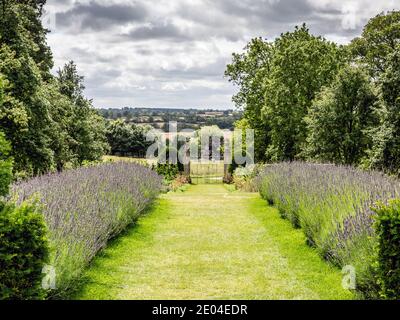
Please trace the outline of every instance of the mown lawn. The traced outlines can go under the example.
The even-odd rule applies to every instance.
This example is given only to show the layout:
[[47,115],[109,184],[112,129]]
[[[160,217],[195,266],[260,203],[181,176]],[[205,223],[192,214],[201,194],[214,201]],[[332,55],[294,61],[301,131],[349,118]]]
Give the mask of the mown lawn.
[[322,261],[314,250],[307,246],[302,231],[293,229],[288,221],[281,219],[276,209],[270,207],[256,194],[229,191],[222,185],[193,185],[184,192],[172,193],[162,196],[152,211],[140,219],[137,224],[105,250],[103,254],[96,259],[85,275],[87,283],[75,298],[82,299],[352,299],[352,294],[341,287],[341,272]]

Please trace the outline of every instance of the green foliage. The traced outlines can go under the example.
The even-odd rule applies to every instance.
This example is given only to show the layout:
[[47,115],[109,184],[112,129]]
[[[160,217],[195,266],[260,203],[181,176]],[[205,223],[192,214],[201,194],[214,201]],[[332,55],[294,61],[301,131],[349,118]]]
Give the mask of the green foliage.
[[[9,142],[5,138],[4,134],[0,131],[0,197],[8,194],[9,190],[9,186],[12,180],[12,161],[9,156],[11,148]],[[4,81],[0,74],[0,107],[2,106],[3,100],[3,93]]]
[[372,76],[379,78],[382,73],[386,70],[388,57],[394,52],[398,50],[396,47],[398,44],[400,37],[400,11],[391,11],[386,13],[382,13],[371,19],[364,28],[362,36],[354,39],[350,47],[356,59],[360,60],[370,71]]
[[374,140],[374,146],[371,152],[370,161],[370,166],[389,171],[391,173],[400,174],[400,46],[397,46],[396,51],[391,54],[387,59],[387,68],[380,78],[379,82],[382,100],[381,117],[381,124],[377,130]]
[[273,161],[306,159],[356,165],[366,168],[380,169],[396,174],[400,174],[400,103],[400,11],[391,11],[372,18],[365,27],[361,36],[355,39],[347,46],[339,46],[311,34],[305,25],[298,27],[292,32],[284,33],[273,42],[268,42],[260,38],[251,40],[242,54],[235,54],[225,73],[229,80],[239,87],[239,93],[232,98],[237,106],[244,109],[243,123],[255,130],[255,152],[257,161]]
[[243,191],[252,192],[258,192],[258,186],[255,182],[258,175],[262,169],[264,165],[250,165],[246,167],[239,167],[235,169],[233,173],[233,177],[232,181],[235,186],[235,188]]
[[255,156],[257,161],[262,161],[266,160],[265,155],[265,151],[267,148],[270,140],[269,135],[269,125],[267,121],[261,117],[262,111],[265,101],[264,80],[269,76],[271,68],[271,60],[273,56],[273,44],[261,38],[256,38],[251,40],[249,44],[245,47],[245,52],[241,54],[233,54],[232,63],[227,66],[225,73],[226,77],[239,88],[239,92],[232,98],[238,108],[244,109],[244,117],[249,127],[255,130]]
[[6,204],[0,212],[0,299],[41,299],[45,296],[40,284],[43,276],[42,269],[48,258],[49,250],[46,236],[47,230],[42,216],[37,210],[36,204],[28,203],[23,203],[20,207],[10,204]]
[[306,141],[307,131],[305,119],[313,99],[323,86],[328,85],[335,75],[341,64],[342,52],[334,43],[329,42],[322,38],[311,35],[305,24],[301,27],[296,27],[295,31],[284,34],[275,41],[274,54],[271,64],[271,74],[265,81],[265,106],[262,113],[269,121],[271,128],[271,143],[267,149],[268,158],[272,160],[292,160],[299,157]]
[[1,43],[0,48],[0,70],[9,82],[4,93],[5,97],[3,105],[0,110],[0,124],[12,146],[12,154],[15,160],[15,167],[16,171],[26,170],[32,173],[38,173],[44,171],[51,163],[52,153],[46,131],[50,129],[48,111],[41,102],[38,94],[43,78],[48,77],[51,64],[51,54],[44,40],[47,32],[41,28],[40,13],[36,6],[10,0],[3,3],[1,9],[2,22],[0,28]]
[[359,67],[351,66],[344,66],[340,71],[331,85],[325,88],[318,94],[311,107],[306,120],[308,127],[307,147],[305,153],[308,158],[315,159],[321,161],[327,161],[340,164],[359,165],[366,156],[366,151],[370,149],[372,145],[372,136],[371,131],[378,123],[375,105],[377,99],[374,88],[366,74]]
[[87,266],[96,253],[105,247],[108,240],[118,235],[137,219],[158,194],[161,188],[162,179],[153,171],[138,164],[119,162],[80,168],[73,170],[66,170],[61,173],[44,175],[18,183],[14,188],[14,196],[18,203],[37,196],[42,206],[42,214],[48,227],[51,252],[48,264],[53,267],[56,274],[55,289],[47,292],[50,298],[66,298],[72,289],[73,291],[81,279],[82,270]]
[[387,299],[400,299],[400,200],[391,200],[388,205],[381,203],[377,204],[373,209],[376,213],[375,229],[378,237],[378,254],[377,265],[379,281],[382,288],[382,296]]
[[42,27],[41,20],[42,9],[45,1],[21,1],[9,0],[3,2],[0,8],[0,14],[2,21],[0,25],[0,71],[4,76],[4,83],[3,102],[0,108],[0,125],[12,147],[11,153],[15,163],[14,169],[17,176],[29,176],[56,170],[62,170],[69,162],[77,166],[86,160],[92,161],[100,159],[107,149],[104,120],[93,108],[90,101],[83,97],[83,78],[77,74],[75,65],[71,62],[61,71],[59,80],[52,76],[50,70],[53,65],[51,52],[46,43],[47,30]]
[[339,68],[345,62],[346,52],[342,48],[322,38],[311,35],[304,24],[291,32],[284,33],[273,42],[268,42],[261,39],[253,39],[247,46],[243,54],[234,54],[232,63],[228,65],[225,74],[233,83],[239,87],[239,93],[232,98],[237,106],[244,109],[244,117],[249,127],[255,130],[255,153],[257,161],[291,159],[300,158],[302,149],[306,143],[307,129],[305,119],[312,101],[322,87],[330,83]]
[[164,163],[166,164],[157,163],[156,167],[155,165],[155,170],[159,175],[163,176],[165,180],[170,181],[174,180],[179,174],[180,172],[179,166],[178,164]]
[[8,194],[9,190],[9,186],[12,180],[12,160],[9,158],[10,144],[5,140],[4,135],[1,131],[0,133],[0,198],[1,196],[5,196]]
[[77,68],[74,62],[71,61],[58,71],[57,82],[61,93],[68,98],[71,104],[72,114],[70,120],[68,131],[71,152],[75,161],[80,165],[85,161],[98,161],[107,152],[109,148],[106,137],[106,126],[104,118],[93,108],[91,101],[84,97],[83,92],[85,88],[83,81],[85,79],[77,73]]
[[369,152],[368,167],[377,168],[399,176],[400,172],[400,112],[400,98],[399,94],[400,90],[400,11],[391,11],[386,13],[382,13],[371,19],[365,27],[362,36],[354,40],[350,46],[356,59],[366,66],[374,80],[378,88],[381,97],[380,120],[380,125],[376,127],[374,131],[373,146]]
[[129,156],[144,157],[148,148],[151,144],[151,142],[146,141],[146,134],[150,128],[134,125],[136,124],[126,124],[123,120],[119,119],[118,120],[107,122],[107,128],[106,135],[109,143],[112,155]]

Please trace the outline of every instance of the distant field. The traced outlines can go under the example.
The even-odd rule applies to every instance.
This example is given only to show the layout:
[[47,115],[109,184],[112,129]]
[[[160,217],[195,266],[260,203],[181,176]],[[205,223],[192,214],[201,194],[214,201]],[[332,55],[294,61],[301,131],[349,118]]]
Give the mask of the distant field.
[[124,157],[107,155],[102,157],[103,162],[130,162],[137,163],[145,165],[149,165],[156,164],[157,160],[155,159],[136,158],[132,157]]

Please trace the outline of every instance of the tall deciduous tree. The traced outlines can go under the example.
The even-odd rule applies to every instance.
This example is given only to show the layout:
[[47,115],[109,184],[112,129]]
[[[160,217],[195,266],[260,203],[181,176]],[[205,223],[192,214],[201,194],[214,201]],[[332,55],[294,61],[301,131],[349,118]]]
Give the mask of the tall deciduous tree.
[[352,66],[344,66],[340,71],[332,84],[320,92],[315,99],[307,117],[308,133],[306,153],[308,157],[321,161],[326,161],[340,164],[359,165],[361,161],[366,159],[367,152],[372,146],[372,141],[371,130],[378,124],[376,109],[377,96],[375,90],[366,73],[358,67]]
[[299,157],[305,145],[307,134],[307,127],[305,119],[313,99],[323,86],[328,85],[337,73],[342,61],[342,50],[336,44],[329,42],[322,38],[311,35],[305,24],[301,27],[296,27],[295,31],[284,34],[275,41],[273,57],[271,61],[270,74],[265,80],[265,105],[263,113],[271,128],[270,134],[271,142],[266,153],[271,160],[292,160]]
[[[0,131],[0,197],[7,195],[9,190],[9,186],[11,182],[12,178],[12,161],[9,155],[11,149],[10,144],[6,140],[3,132]],[[3,103],[4,99],[4,91],[5,81],[0,73],[0,108]],[[0,211],[2,208],[2,203],[0,198]]]
[[4,74],[9,83],[5,90],[6,98],[0,112],[0,124],[12,145],[12,153],[15,159],[15,166],[17,171],[25,171],[31,174],[43,172],[51,168],[53,161],[53,152],[49,146],[50,140],[46,132],[50,130],[51,123],[48,110],[41,100],[39,92],[45,76],[48,77],[51,60],[51,54],[45,42],[46,31],[41,27],[40,16],[41,4],[32,2],[7,0],[0,7],[0,15],[1,19],[0,28],[0,72]]
[[72,117],[69,129],[69,134],[71,138],[71,149],[76,161],[80,164],[86,160],[90,161],[99,160],[102,155],[108,150],[108,145],[106,139],[106,130],[104,118],[93,108],[91,100],[88,100],[83,93],[85,88],[84,83],[84,78],[78,74],[76,65],[72,60],[59,70],[57,78],[60,92],[68,98],[72,105]]
[[387,57],[386,70],[382,75],[379,82],[383,107],[382,105],[381,125],[377,131],[375,136],[374,147],[371,153],[371,165],[380,169],[387,170],[393,173],[400,174],[400,45],[398,45],[395,51]]
[[262,109],[265,104],[264,80],[269,76],[271,68],[271,61],[273,53],[273,44],[261,38],[254,38],[245,48],[245,52],[241,54],[233,54],[232,63],[228,65],[224,75],[239,88],[238,93],[233,97],[233,101],[239,109],[243,109],[247,127],[255,130],[255,156],[258,162],[266,160],[265,153],[270,140],[269,135],[269,125],[267,119],[262,119]]
[[58,79],[51,75],[50,70],[53,64],[51,51],[46,42],[46,35],[48,31],[44,29],[41,23],[41,17],[46,0],[3,0],[0,6],[0,70],[8,83],[4,90],[4,100],[0,109],[0,125],[12,147],[12,154],[15,160],[15,171],[19,174],[29,175],[38,174],[57,169],[61,171],[67,163],[79,164],[86,160],[97,160],[106,151],[105,125],[103,120],[93,108],[90,101],[83,96],[83,78],[77,74],[75,65],[71,63],[64,68]]
[[386,13],[382,13],[371,19],[364,28],[361,36],[352,41],[351,47],[356,58],[363,62],[370,71],[373,77],[378,78],[386,70],[388,57],[395,51],[397,46],[400,42],[400,11],[391,11]]

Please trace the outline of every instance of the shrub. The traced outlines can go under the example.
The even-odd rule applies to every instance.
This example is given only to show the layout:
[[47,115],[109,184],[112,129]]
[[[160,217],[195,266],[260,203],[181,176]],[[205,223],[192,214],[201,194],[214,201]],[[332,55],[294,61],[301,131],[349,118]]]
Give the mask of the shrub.
[[238,167],[238,168],[234,170],[233,177],[233,182],[236,188],[245,191],[251,192],[255,192],[259,191],[256,183],[254,183],[254,178],[256,177],[260,170],[261,166],[257,165],[250,165],[246,167]]
[[43,276],[42,269],[48,258],[48,243],[46,235],[47,231],[42,214],[37,210],[38,206],[33,203],[24,203],[18,207],[12,204],[6,204],[0,212],[0,300],[7,299],[40,299],[44,297],[44,293],[41,287],[41,281]]
[[367,172],[345,166],[325,165],[297,162],[268,165],[256,180],[263,198],[277,206],[283,217],[291,221],[294,226],[302,228],[309,244],[315,247],[322,256],[338,266],[352,265],[356,268],[357,276],[357,289],[367,297],[377,298],[379,293],[379,288],[373,266],[375,259],[374,251],[377,241],[373,226],[375,213],[370,209],[375,202],[381,199],[391,199],[399,196],[400,186],[399,181],[388,177],[378,172]]
[[400,299],[400,200],[391,200],[388,205],[380,203],[372,209],[377,213],[375,227],[378,238],[378,255],[377,260],[378,278],[382,289],[381,293],[384,298],[393,299]]
[[15,185],[14,190],[21,202],[37,193],[44,206],[44,217],[49,229],[49,235],[51,246],[50,265],[55,268],[57,278],[55,291],[50,293],[52,297],[66,296],[72,288],[76,287],[76,281],[80,280],[81,273],[97,252],[105,246],[108,240],[123,231],[126,227],[137,219],[151,203],[158,194],[161,188],[161,179],[156,173],[149,169],[134,163],[117,162],[65,171],[61,173],[46,175]]
[[173,180],[179,175],[180,171],[178,164],[174,164],[166,163],[165,164],[157,163],[156,167],[155,165],[155,170],[158,174],[163,176],[167,181],[171,181]]

